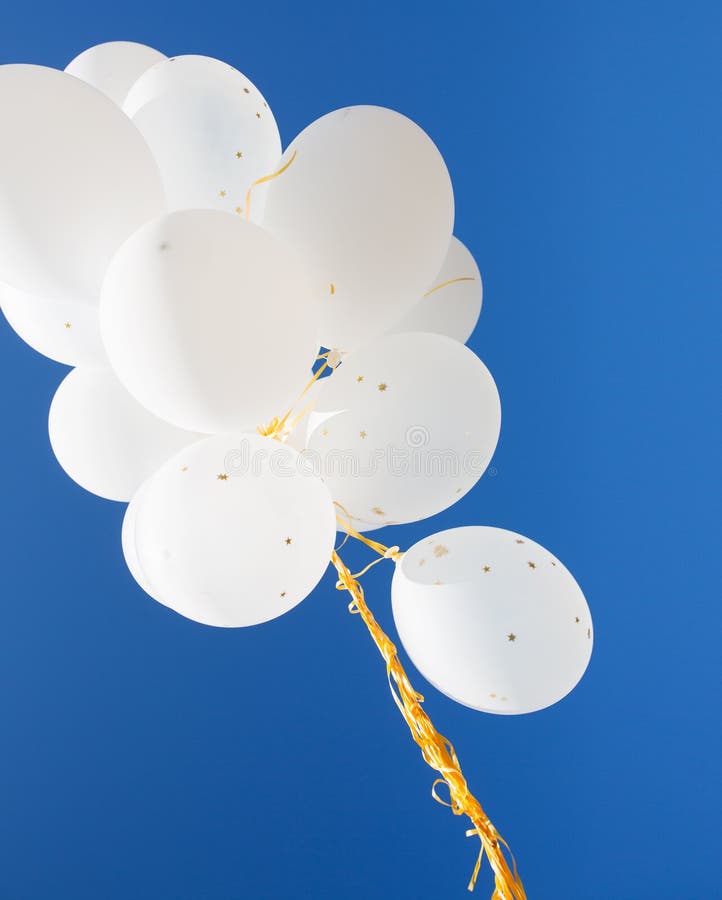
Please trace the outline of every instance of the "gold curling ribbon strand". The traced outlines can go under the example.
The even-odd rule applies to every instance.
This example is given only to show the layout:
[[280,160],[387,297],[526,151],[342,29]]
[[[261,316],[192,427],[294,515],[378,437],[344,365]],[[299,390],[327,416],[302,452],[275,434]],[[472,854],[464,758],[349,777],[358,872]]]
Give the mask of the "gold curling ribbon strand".
[[[365,602],[363,589],[334,550],[331,558],[339,577],[337,588],[348,591],[352,598],[349,610],[360,615],[385,662],[391,693],[426,763],[443,777],[434,783],[432,794],[437,801],[450,806],[454,815],[467,815],[474,827],[468,833],[479,836],[481,847],[468,887],[471,892],[474,888],[485,852],[494,873],[496,887],[491,900],[526,900],[526,895],[512,855],[512,871],[502,849],[508,847],[484,812],[481,806],[468,787],[452,744],[437,731],[421,705],[423,698],[414,689],[399,659],[396,647],[378,624]],[[441,781],[447,784],[450,796],[448,805],[438,795],[435,788]],[[376,544],[390,555],[396,550],[360,537],[368,545]]]
[[275,417],[266,425],[257,427],[257,431],[260,435],[283,441],[312,407],[313,403],[309,404],[301,413],[289,422],[290,417],[300,401],[306,394],[329,366],[325,361],[315,373],[294,401],[291,407],[281,418]]
[[261,177],[253,182],[248,189],[245,201],[245,212],[244,216],[247,221],[250,216],[250,203],[252,191],[255,187],[272,180],[284,173],[289,168],[296,158],[297,151],[295,150],[287,163],[274,173]]
[[452,279],[435,286],[422,295],[423,299],[440,290],[452,284],[467,281],[475,281],[477,278],[470,276],[465,276]]

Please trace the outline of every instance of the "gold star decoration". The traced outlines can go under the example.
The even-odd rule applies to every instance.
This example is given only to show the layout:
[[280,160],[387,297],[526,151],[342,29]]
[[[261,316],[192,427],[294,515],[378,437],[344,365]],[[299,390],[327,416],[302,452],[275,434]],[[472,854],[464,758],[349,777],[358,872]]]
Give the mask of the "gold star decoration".
[[578,623],[580,622],[580,618],[579,617],[575,617],[575,622]]
[[488,695],[490,696],[488,697],[492,698],[496,698],[498,696],[494,693],[492,693]]
[[220,190],[219,195],[221,198],[225,198],[227,195],[227,191],[223,190]]
[[556,562],[555,561],[551,561],[551,565],[554,566],[556,566]]
[[188,466],[185,466],[181,467],[181,472],[184,472],[188,471]]
[[444,546],[439,544],[434,547],[433,551],[435,557],[440,558],[445,555],[449,554],[449,550]]
[[423,566],[425,563],[425,559],[423,558],[419,560],[418,564],[419,566]]
[[434,583],[435,586],[441,586],[442,582],[441,581],[437,579]]
[[244,87],[243,89],[246,94],[249,94],[250,92],[250,90],[248,88]]
[[461,487],[460,487],[456,489],[456,494],[461,493],[462,489]]
[[330,283],[329,288],[330,286],[330,293],[331,295],[335,295],[335,287],[334,283]]
[[258,112],[256,112],[256,118],[260,119],[261,118],[261,114]]
[[241,214],[243,213],[243,208],[239,206],[235,208],[235,212],[240,215]]
[[241,151],[237,151],[235,155],[237,159],[241,159],[243,157],[243,153]]
[[217,480],[225,481],[228,480],[228,475],[224,473],[217,475]]
[[70,322],[67,322],[63,324],[66,329],[70,329],[71,328],[71,324]]
[[509,642],[513,642],[516,640],[516,636],[514,633],[510,633],[507,637]]
[[367,432],[364,430],[363,429],[360,433],[360,437],[364,440],[367,436]]
[[588,629],[587,632],[587,636],[589,640],[591,637],[591,629]]
[[379,516],[383,516],[386,514],[385,513],[381,507],[377,506],[372,509],[373,513]]
[[483,572],[486,573],[490,572],[491,571],[491,567],[487,565],[483,567]]
[[286,596],[286,591],[282,591],[280,594],[280,597],[283,598]]
[[324,436],[328,436],[328,429],[326,428],[325,427],[322,431],[322,435]]
[[386,392],[387,388],[388,387],[386,383],[380,383],[378,386],[378,390],[381,392]]
[[364,378],[364,376],[362,375],[358,375],[356,379],[357,383],[359,383],[363,382]]
[[516,542],[518,544],[522,544],[526,543],[524,541],[520,539],[516,539],[515,543]]
[[292,544],[292,538],[290,537],[286,537],[285,542],[285,543],[287,546]]
[[533,562],[529,561],[527,564],[529,568],[534,569],[536,568],[536,564]]

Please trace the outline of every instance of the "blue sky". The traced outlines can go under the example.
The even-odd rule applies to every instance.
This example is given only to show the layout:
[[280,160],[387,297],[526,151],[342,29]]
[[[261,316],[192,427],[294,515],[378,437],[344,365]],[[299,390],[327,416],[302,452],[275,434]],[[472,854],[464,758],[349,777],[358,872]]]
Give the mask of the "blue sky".
[[[471,785],[514,850],[531,899],[696,898],[722,896],[715,864],[720,755],[719,408],[722,7],[713,2],[504,2],[241,4],[80,3],[7,5],[0,14],[0,60],[63,66],[83,48],[107,39],[134,39],[173,54],[196,52],[223,58],[253,78],[272,104],[285,144],[312,119],[339,106],[370,102],[394,107],[417,120],[437,142],[449,165],[457,196],[456,233],[476,255],[485,281],[484,309],[471,345],[490,367],[500,388],[504,420],[494,471],[451,510],[426,522],[388,532],[388,541],[407,546],[426,534],[459,524],[494,524],[522,532],[546,545],[573,570],[588,597],[595,620],[595,656],[578,690],[550,710],[518,718],[488,716],[457,706],[414,675],[437,727],[454,741]],[[0,639],[0,896],[15,900],[190,900],[463,897],[477,849],[457,820],[428,796],[432,780],[389,697],[382,663],[329,573],[311,598],[279,621],[243,631],[211,630],[186,621],[146,598],[124,569],[118,536],[124,507],[88,495],[62,475],[46,440],[46,410],[65,369],[32,353],[3,322],[0,329],[3,498],[0,543],[3,582]],[[390,630],[389,569],[378,565],[365,581],[369,602]],[[485,872],[476,896],[491,893]]]

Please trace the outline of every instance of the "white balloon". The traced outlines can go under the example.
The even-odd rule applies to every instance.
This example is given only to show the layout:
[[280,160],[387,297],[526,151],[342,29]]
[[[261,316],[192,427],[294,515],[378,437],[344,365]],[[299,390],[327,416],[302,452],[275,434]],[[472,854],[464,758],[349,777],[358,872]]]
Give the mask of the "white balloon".
[[43,67],[28,65],[0,65],[0,105],[3,121],[3,138],[0,142],[0,279],[18,289],[43,296],[96,302],[108,262],[121,243],[146,221],[164,211],[165,203],[158,169],[142,136],[118,107],[101,92],[69,74]]
[[[255,180],[269,174],[281,156],[281,142],[275,119],[263,96],[247,77],[225,63],[209,57],[191,55],[176,57],[160,62],[147,71],[132,88],[123,107],[147,140],[159,165],[171,209],[196,207],[222,209],[229,212],[243,213],[247,190]],[[255,198],[252,207],[254,220],[262,211],[262,197]]]
[[324,482],[304,469],[299,454],[279,442],[252,434],[214,437],[193,444],[167,462],[144,485],[125,513],[131,521],[124,534],[124,551],[132,573],[149,595],[186,617],[205,624],[226,627],[252,626],[284,614],[303,600],[316,586],[328,564],[335,540],[335,510]]
[[186,210],[166,215],[140,229],[120,250],[109,267],[102,294],[100,314],[102,338],[111,363],[122,383],[140,403],[159,417],[189,430],[211,433],[252,430],[276,415],[283,414],[303,387],[318,350],[317,327],[317,303],[303,265],[291,251],[258,226],[221,212],[206,210]]
[[402,643],[418,670],[438,689],[456,701],[482,711],[500,714],[530,713],[556,703],[574,688],[586,669],[592,652],[592,620],[585,598],[570,572],[542,546],[514,532],[492,527],[478,526],[455,528],[432,535],[411,547],[397,565],[392,585],[393,615]]
[[409,311],[390,331],[394,333],[421,331],[443,334],[465,344],[475,328],[481,311],[483,287],[479,269],[471,253],[457,238],[453,237],[443,266],[426,292]]
[[49,433],[51,446],[58,462],[71,479],[90,492],[107,499],[128,502],[141,483],[149,476],[170,456],[201,436],[191,432],[183,431],[155,417],[137,403],[122,386],[110,370],[99,368],[79,368],[71,371],[61,383],[52,401],[49,416]]
[[104,93],[121,107],[131,87],[149,67],[167,58],[155,49],[139,43],[126,41],[114,41],[100,44],[87,49],[73,59],[65,68],[66,72],[86,82]]
[[348,512],[358,530],[414,521],[433,515],[455,503],[478,481],[491,460],[499,435],[501,414],[498,393],[490,372],[471,350],[448,337],[436,334],[409,333],[386,336],[346,357],[339,368],[323,384],[309,424],[308,457],[324,476],[334,497]]
[[16,290],[8,285],[0,284],[0,305],[9,324],[22,340],[42,355],[67,365],[108,365],[100,336],[98,311],[97,307],[86,302],[42,297]]
[[280,163],[288,169],[263,188],[267,194],[263,225],[276,235],[297,246],[319,272],[318,291],[323,298],[321,340],[323,346],[349,351],[386,331],[419,299],[443,264],[452,235],[454,212],[453,190],[443,158],[429,137],[413,121],[391,110],[372,106],[357,106],[332,112],[309,125],[289,146]]

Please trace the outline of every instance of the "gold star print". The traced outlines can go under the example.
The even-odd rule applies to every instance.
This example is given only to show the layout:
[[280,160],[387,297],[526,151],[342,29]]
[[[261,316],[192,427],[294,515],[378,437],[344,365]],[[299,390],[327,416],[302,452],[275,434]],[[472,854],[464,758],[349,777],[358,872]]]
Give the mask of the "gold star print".
[[239,206],[235,208],[235,212],[240,215],[243,211],[243,208]]
[[225,481],[228,480],[228,475],[224,473],[222,474],[217,475],[217,480]]
[[379,516],[383,516],[386,514],[385,513],[381,507],[377,506],[372,509],[373,513]]
[[181,467],[181,472],[184,472],[188,471],[188,466],[185,466]]
[[358,384],[359,383],[363,382],[364,378],[364,376],[360,375],[361,376],[357,376],[356,380]]
[[260,119],[261,117],[261,115],[258,111],[256,114],[256,118]]
[[322,431],[322,435],[324,436],[328,436],[328,429],[326,428],[325,427]]
[[237,151],[235,155],[237,159],[241,159],[243,157],[243,153],[241,151]]
[[489,694],[490,698],[496,699],[495,698],[498,696],[494,693],[490,693],[492,694]]
[[575,622],[578,623],[580,622],[580,618],[579,617],[575,617]]
[[285,540],[285,543],[287,546],[292,544],[292,539],[291,537],[287,537]]
[[444,546],[439,544],[434,547],[433,551],[435,557],[440,558],[445,555],[449,553],[448,549]]
[[555,561],[551,561],[551,565],[554,566],[556,566],[556,562]]
[[419,566],[423,566],[425,563],[425,559],[423,558],[419,560],[418,564]]
[[330,293],[331,295],[335,295],[335,287],[334,283],[330,283],[329,288],[330,286]]
[[70,329],[71,328],[71,324],[70,322],[66,322],[64,325],[64,326],[66,329]]
[[434,583],[435,586],[441,586],[442,582],[441,581],[437,579]]
[[587,636],[589,640],[591,637],[591,629],[588,629],[587,632]]
[[249,94],[250,92],[250,90],[248,88],[244,87],[243,89],[246,94]]
[[461,487],[460,487],[456,489],[456,494],[461,493],[462,489]]
[[221,198],[225,198],[227,196],[227,192],[224,190],[220,190],[219,195]]
[[387,388],[388,387],[386,383],[380,383],[378,386],[378,390],[381,392],[386,392]]
[[486,573],[490,572],[491,571],[491,567],[487,565],[483,567],[483,572]]
[[509,642],[513,642],[516,640],[516,636],[514,633],[510,633],[508,636],[508,640]]
[[364,430],[363,429],[360,433],[360,437],[364,440],[367,436],[367,432]]
[[529,568],[534,569],[536,568],[536,564],[535,563],[530,561],[527,564]]
[[283,598],[286,596],[286,591],[282,591],[280,594],[280,597]]
[[524,541],[520,539],[516,539],[515,543],[520,544],[526,543]]

